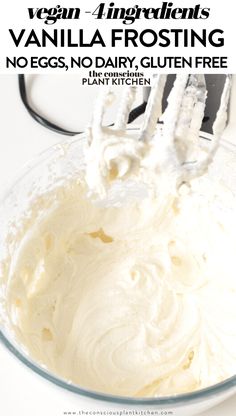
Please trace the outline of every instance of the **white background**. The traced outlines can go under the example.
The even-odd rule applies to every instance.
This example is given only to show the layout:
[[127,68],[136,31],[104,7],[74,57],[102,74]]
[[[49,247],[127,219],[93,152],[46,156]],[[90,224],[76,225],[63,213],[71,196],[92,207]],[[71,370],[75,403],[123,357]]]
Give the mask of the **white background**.
[[[7,184],[17,173],[24,163],[28,161],[39,152],[65,138],[53,133],[37,124],[27,113],[20,100],[18,90],[17,77],[0,75],[0,115],[1,119],[0,146],[0,194]],[[0,346],[0,415],[5,416],[61,416],[64,411],[73,411],[82,408],[88,408],[78,396],[64,391],[44,380],[29,370],[8,352],[1,344]],[[89,121],[91,116],[91,103],[98,90],[92,88],[86,89],[77,87],[78,79],[74,74],[66,77],[38,76],[29,78],[31,95],[36,107],[42,111],[45,115],[49,115],[53,121],[59,122],[65,127],[73,129],[83,129]],[[203,415],[208,416],[231,416],[235,413],[236,405],[236,396]],[[108,119],[112,120],[112,114]]]
[[[173,0],[174,7],[185,7],[189,8],[199,4],[203,7],[211,8],[210,17],[205,20],[149,20],[141,19],[130,25],[124,25],[121,20],[96,20],[89,14],[83,13],[87,10],[93,11],[103,1],[97,0],[78,1],[74,0],[57,2],[53,0],[22,0],[18,2],[8,1],[1,2],[0,27],[0,72],[5,73],[5,57],[22,56],[79,56],[135,56],[139,57],[148,56],[228,56],[229,60],[229,69],[223,72],[236,73],[236,54],[233,52],[235,48],[235,21],[236,3],[231,0]],[[106,44],[110,46],[110,35],[111,29],[135,29],[140,32],[145,29],[153,29],[158,31],[164,28],[170,29],[178,28],[182,29],[186,28],[198,31],[205,27],[208,32],[214,29],[224,29],[225,47],[217,47],[209,46],[205,48],[198,42],[195,48],[175,47],[173,43],[167,49],[156,46],[150,48],[141,46],[137,48],[132,47],[124,48],[124,42],[118,42],[115,48],[108,47],[104,48],[98,45],[88,48],[61,48],[51,45],[46,48],[32,46],[23,47],[23,41],[17,49],[9,34],[9,28],[13,29],[17,37],[21,29],[25,28],[28,35],[31,29],[35,29],[38,35],[44,29],[50,33],[55,29],[71,28],[74,35],[78,37],[78,29],[84,29],[84,42],[90,43],[96,28],[100,31]],[[80,20],[58,20],[54,25],[46,25],[43,20],[35,19],[29,20],[27,7],[55,7],[58,3],[63,7],[78,7],[82,10]],[[128,2],[124,0],[115,0],[116,7],[131,7],[136,4],[142,7],[157,7],[161,6],[161,1],[151,0],[143,0]],[[198,69],[198,72],[221,72],[220,70]],[[171,70],[165,67],[162,72],[176,72],[175,68]],[[21,71],[28,72],[36,72],[28,67]],[[57,70],[48,68],[43,72],[54,72]],[[19,72],[19,70],[12,68],[8,72]],[[66,72],[64,69],[56,71]],[[43,71],[42,68],[36,71]],[[106,1],[107,5],[111,1]]]

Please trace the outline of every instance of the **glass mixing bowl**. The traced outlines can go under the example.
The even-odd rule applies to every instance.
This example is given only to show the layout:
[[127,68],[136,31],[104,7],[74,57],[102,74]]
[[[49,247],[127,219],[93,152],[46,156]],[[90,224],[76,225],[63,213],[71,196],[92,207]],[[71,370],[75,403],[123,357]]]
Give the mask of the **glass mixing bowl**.
[[[161,397],[137,399],[104,394],[89,390],[64,380],[49,371],[43,366],[32,360],[23,346],[19,345],[12,332],[4,310],[4,300],[7,283],[1,275],[1,264],[6,254],[6,240],[11,252],[14,251],[14,237],[7,240],[9,232],[14,236],[13,222],[20,226],[20,219],[36,196],[40,196],[62,184],[70,178],[81,175],[84,168],[83,147],[86,137],[82,135],[77,138],[68,140],[47,150],[33,160],[18,177],[14,184],[10,186],[3,196],[0,203],[0,327],[0,342],[8,349],[25,365],[45,379],[64,389],[75,393],[90,405],[94,403],[97,409],[103,408],[110,409],[126,408],[136,410],[148,410],[162,413],[155,414],[169,414],[185,416],[190,416],[201,412],[217,404],[232,395],[236,392],[236,375],[216,385],[191,393]],[[236,147],[223,140],[209,174],[216,180],[222,181],[236,194]],[[210,140],[211,136],[203,133],[201,138]],[[129,187],[127,195],[132,196],[132,187]],[[134,196],[137,195],[137,189],[134,189]]]

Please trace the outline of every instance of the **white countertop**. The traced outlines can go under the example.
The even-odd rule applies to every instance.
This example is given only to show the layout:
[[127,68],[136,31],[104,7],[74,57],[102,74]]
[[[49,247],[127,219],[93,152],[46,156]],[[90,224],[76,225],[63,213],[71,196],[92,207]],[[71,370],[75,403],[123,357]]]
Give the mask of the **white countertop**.
[[[18,170],[35,155],[50,146],[64,139],[64,137],[54,133],[38,125],[27,113],[20,100],[18,89],[17,78],[12,75],[1,75],[0,80],[0,113],[1,123],[0,146],[0,194],[8,181],[15,177]],[[24,366],[0,344],[0,389],[1,415],[6,416],[20,415],[25,416],[61,416],[63,412],[76,411],[81,408],[87,409],[81,398],[63,390],[42,379]],[[88,89],[76,87],[77,75],[57,76],[30,76],[31,95],[37,108],[54,121],[69,129],[79,130],[84,128],[91,116],[91,99],[97,94],[97,89],[92,87]],[[203,416],[231,416],[235,414],[236,404],[236,395],[234,397],[213,409],[201,415]],[[113,120],[109,116],[109,121]]]

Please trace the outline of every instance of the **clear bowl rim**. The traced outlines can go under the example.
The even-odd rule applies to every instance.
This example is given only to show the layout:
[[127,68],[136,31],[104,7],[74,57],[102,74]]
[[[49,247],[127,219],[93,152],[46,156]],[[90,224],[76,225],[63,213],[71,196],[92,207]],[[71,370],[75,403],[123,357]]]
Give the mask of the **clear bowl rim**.
[[[203,399],[208,399],[213,396],[226,392],[232,389],[236,388],[236,375],[233,376],[221,382],[200,390],[192,392],[159,397],[136,398],[125,396],[120,396],[99,392],[84,388],[76,384],[67,381],[55,375],[32,360],[25,354],[21,351],[17,349],[1,328],[0,329],[0,343],[21,362],[27,367],[48,381],[66,390],[81,396],[94,399],[105,402],[123,405],[140,406],[148,405],[155,406],[179,406],[193,403]],[[72,144],[84,138],[86,134],[81,134],[69,139],[64,140],[47,148],[35,156],[20,169],[16,174],[14,179],[5,187],[5,191],[2,192],[0,200],[0,207],[11,191],[23,177],[29,173],[31,169],[41,163],[50,156],[50,154],[55,152],[58,146],[68,143]],[[211,134],[204,133],[200,136],[207,140],[211,140]],[[138,130],[138,128],[133,128],[129,130]],[[236,151],[236,147],[233,146],[235,151]]]

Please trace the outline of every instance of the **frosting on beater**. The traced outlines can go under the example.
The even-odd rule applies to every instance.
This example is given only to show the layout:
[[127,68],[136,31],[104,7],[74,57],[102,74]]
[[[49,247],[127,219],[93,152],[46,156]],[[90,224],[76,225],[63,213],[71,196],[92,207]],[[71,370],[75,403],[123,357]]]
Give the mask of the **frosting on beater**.
[[[200,137],[200,131],[203,119],[207,94],[203,75],[191,76],[190,81],[187,74],[177,76],[173,87],[168,97],[168,106],[162,115],[162,99],[167,76],[165,75],[158,76],[151,90],[144,117],[143,124],[139,133],[126,129],[128,116],[135,98],[135,88],[128,88],[124,91],[124,95],[118,112],[117,121],[113,127],[103,127],[103,119],[106,108],[113,103],[114,95],[109,88],[103,90],[98,99],[93,118],[93,122],[89,132],[88,146],[86,152],[87,165],[86,174],[86,180],[89,187],[92,192],[102,197],[106,194],[107,190],[115,180],[125,180],[132,178],[144,181],[148,187],[154,189],[159,186],[161,176],[173,175],[173,186],[177,187],[183,182],[187,182],[206,173],[209,166],[218,148],[220,139],[225,128],[227,119],[227,112],[231,83],[231,77],[227,76],[221,99],[220,106],[213,124],[213,139],[211,145],[206,146]],[[161,119],[163,124],[157,124]]]

